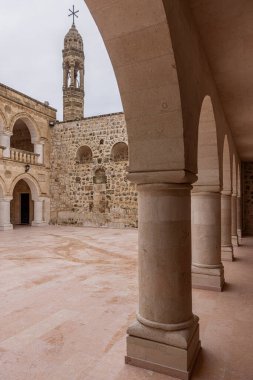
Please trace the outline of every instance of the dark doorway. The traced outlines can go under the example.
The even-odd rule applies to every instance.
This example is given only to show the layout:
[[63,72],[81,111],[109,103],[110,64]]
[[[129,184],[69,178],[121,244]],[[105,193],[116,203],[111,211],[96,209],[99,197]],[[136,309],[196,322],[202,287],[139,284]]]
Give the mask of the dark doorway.
[[29,221],[30,209],[30,194],[28,193],[21,193],[21,224],[29,224],[30,220]]

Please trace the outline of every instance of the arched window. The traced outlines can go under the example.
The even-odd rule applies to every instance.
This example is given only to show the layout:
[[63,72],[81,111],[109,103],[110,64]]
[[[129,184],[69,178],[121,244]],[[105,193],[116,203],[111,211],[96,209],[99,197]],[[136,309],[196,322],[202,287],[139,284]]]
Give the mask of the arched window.
[[76,159],[78,163],[82,164],[86,163],[90,163],[92,160],[92,152],[89,146],[83,146],[79,148],[77,152]]
[[95,171],[95,174],[93,178],[93,183],[96,184],[105,184],[107,181],[107,176],[106,178],[105,170],[102,168],[100,168]]
[[119,142],[114,145],[111,152],[111,160],[115,162],[122,161],[127,161],[128,159],[128,148],[127,144],[123,142]]

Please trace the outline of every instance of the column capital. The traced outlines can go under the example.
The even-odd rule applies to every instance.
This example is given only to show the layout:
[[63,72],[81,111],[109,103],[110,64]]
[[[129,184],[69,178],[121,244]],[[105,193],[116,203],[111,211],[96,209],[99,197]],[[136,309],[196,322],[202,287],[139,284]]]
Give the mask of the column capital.
[[227,190],[222,190],[221,193],[221,195],[227,196],[231,196],[231,191]]
[[11,196],[7,196],[3,197],[0,197],[0,202],[9,202],[14,198]]
[[11,137],[13,134],[13,132],[9,130],[4,130],[0,132],[0,136],[2,136],[2,135]]
[[185,190],[189,191],[193,188],[192,187],[190,184],[186,183],[139,183],[141,184],[137,184],[137,187],[138,191],[145,192],[153,192],[157,193],[161,192],[165,192],[172,191],[170,192],[177,191],[175,192],[181,191],[185,191]]
[[139,172],[131,172],[130,169],[127,175],[128,180],[135,183],[139,185],[144,184],[181,184],[191,184],[196,182],[197,178],[196,174],[185,170],[169,170],[161,171]]
[[221,189],[219,185],[201,185],[195,184],[194,186],[193,184],[192,195],[197,194],[203,193],[203,196],[206,192],[208,194],[212,193],[216,194],[215,193],[220,195]]

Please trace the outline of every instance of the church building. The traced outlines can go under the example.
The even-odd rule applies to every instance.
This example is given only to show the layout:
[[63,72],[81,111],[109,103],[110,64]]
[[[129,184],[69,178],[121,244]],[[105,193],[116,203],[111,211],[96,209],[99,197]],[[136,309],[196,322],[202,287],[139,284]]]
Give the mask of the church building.
[[72,224],[83,226],[137,227],[137,194],[135,186],[127,180],[128,148],[126,126],[124,114],[120,113],[84,118],[85,98],[84,80],[85,60],[82,38],[74,23],[64,38],[63,61],[63,122],[57,121],[56,110],[46,103],[42,103],[4,85],[0,84],[0,230],[12,229],[16,225],[24,225],[41,226],[49,223],[60,224]]

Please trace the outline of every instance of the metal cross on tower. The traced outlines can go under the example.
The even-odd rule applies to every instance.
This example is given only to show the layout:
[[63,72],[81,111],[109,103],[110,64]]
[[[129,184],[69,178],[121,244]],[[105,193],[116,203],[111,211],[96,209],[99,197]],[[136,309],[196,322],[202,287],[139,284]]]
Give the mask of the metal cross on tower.
[[69,9],[70,13],[68,16],[71,17],[69,16],[73,16],[73,25],[75,25],[75,17],[78,18],[77,12],[78,14],[79,12],[79,10],[75,11],[75,8],[73,4],[73,10]]

